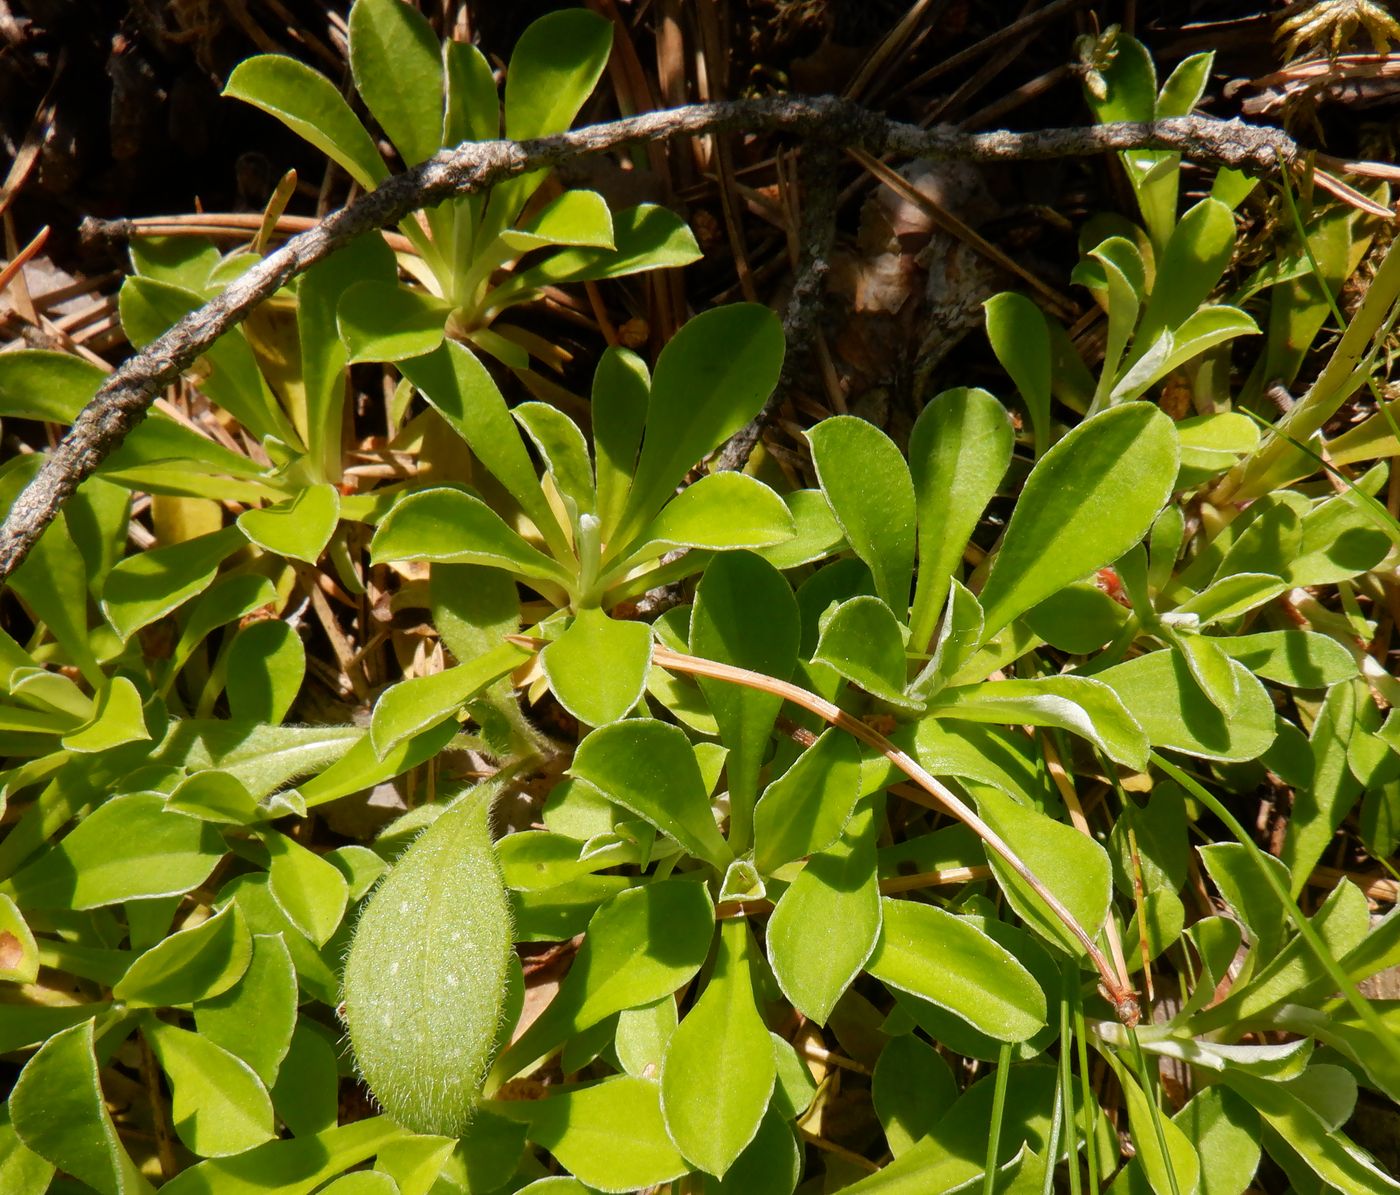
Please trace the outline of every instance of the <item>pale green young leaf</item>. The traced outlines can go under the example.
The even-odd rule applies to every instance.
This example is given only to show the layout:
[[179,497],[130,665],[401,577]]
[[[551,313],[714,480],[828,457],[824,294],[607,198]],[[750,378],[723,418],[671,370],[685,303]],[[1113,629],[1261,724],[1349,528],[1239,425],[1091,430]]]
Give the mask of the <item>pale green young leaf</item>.
[[1006,472],[1014,446],[1014,431],[1005,409],[993,396],[978,388],[958,388],[938,394],[921,412],[909,437],[909,463],[916,495],[919,565],[910,620],[911,645],[920,652],[929,644],[948,592],[949,579],[955,577],[968,539]]
[[1169,496],[1178,465],[1178,447],[1172,422],[1156,408],[1143,404],[1108,410],[1080,424],[1044,455],[1030,474],[979,598],[985,614],[984,638],[990,638],[1018,616],[1068,584],[1117,559],[1144,536]]
[[252,957],[242,977],[222,994],[196,1002],[194,1010],[195,1023],[201,1036],[247,1063],[267,1087],[275,1081],[290,1044],[297,1014],[298,992],[295,969],[282,934],[256,934],[252,939]]
[[410,493],[397,502],[377,529],[370,548],[373,563],[409,559],[485,565],[504,569],[523,576],[545,580],[567,589],[574,580],[562,566],[530,545],[481,499],[458,488],[442,487]]
[[94,1021],[90,1019],[52,1036],[26,1064],[12,1090],[8,1105],[15,1131],[28,1149],[103,1195],[151,1195],[153,1188],[142,1176],[123,1147],[105,1105],[94,1049]]
[[554,12],[531,23],[515,44],[507,74],[504,103],[506,136],[513,140],[527,140],[567,130],[605,69],[612,43],[612,26],[607,20],[583,9]]
[[[1266,573],[1240,572],[1220,577],[1205,589],[1189,598],[1172,612],[1175,617],[1192,616],[1200,627],[1242,615],[1273,600],[1290,587],[1280,577]],[[1222,637],[1221,646],[1232,654],[1233,637]]]
[[112,990],[113,998],[135,1007],[158,1007],[188,1004],[217,996],[231,988],[245,973],[252,959],[252,938],[242,913],[232,902],[208,920],[163,939],[136,959]]
[[881,906],[877,878],[875,843],[879,828],[874,801],[868,799],[853,815],[838,842],[811,857],[777,903],[768,927],[768,957],[780,987],[794,1007],[819,1024],[826,1024],[838,1001],[873,953],[881,928]]
[[1001,292],[984,303],[987,334],[994,352],[1021,395],[1029,415],[1033,432],[1036,458],[1041,457],[1049,446],[1052,358],[1048,318],[1033,301],[1019,292]]
[[444,97],[443,70],[439,42],[427,20],[417,10],[397,0],[356,0],[349,14],[349,58],[357,92],[409,168],[433,155],[441,145]]
[[564,191],[547,205],[522,228],[504,230],[498,239],[511,250],[519,254],[547,246],[568,246],[612,249],[614,245],[612,216],[603,197],[595,192],[581,189]]
[[587,780],[613,800],[673,838],[690,853],[723,870],[733,858],[733,853],[718,830],[693,748],[681,729],[647,718],[616,722],[593,731],[580,744],[569,774]]
[[541,654],[541,662],[553,693],[568,712],[588,726],[601,726],[624,717],[642,697],[650,664],[652,642],[650,629],[645,623],[614,620],[597,608],[581,610],[563,635],[548,645]]
[[243,61],[231,73],[223,93],[251,104],[272,115],[339,164],[366,190],[373,190],[389,173],[369,134],[332,83],[322,75],[292,58],[266,53]]
[[215,828],[193,817],[165,811],[163,796],[151,793],[137,793],[110,798],[88,815],[63,839],[17,873],[8,883],[9,892],[23,907],[88,909],[127,900],[179,895],[205,882],[224,853],[225,846]]
[[1240,682],[1232,661],[1217,639],[1188,630],[1168,628],[1172,648],[1182,657],[1201,691],[1226,719],[1232,717],[1238,706],[1240,695]]
[[[459,730],[458,724],[449,718],[439,720],[429,712],[424,719],[428,728],[411,731],[381,756],[377,752],[371,735],[357,731],[354,743],[314,776],[300,785],[298,791],[308,808],[366,789],[399,775],[435,756],[449,743]],[[415,702],[406,702],[402,712],[405,723],[413,724],[426,712]]]
[[273,1108],[265,1086],[246,1063],[206,1038],[148,1015],[142,1021],[142,1031],[172,1088],[172,1124],[182,1143],[199,1157],[220,1157],[241,1153],[274,1138]]
[[673,995],[668,995],[648,1004],[619,1012],[615,1041],[615,1047],[624,1071],[636,1077],[647,1078],[659,1077],[667,1046],[678,1024],[677,1004]]
[[645,435],[630,492],[616,537],[621,543],[634,537],[663,505],[688,471],[756,415],[777,382],[785,347],[780,321],[770,309],[756,304],[735,304],[710,310],[688,321],[661,351],[652,380]]
[[667,1132],[683,1155],[700,1169],[722,1178],[755,1136],[777,1080],[774,1048],[756,1002],[750,958],[754,948],[745,918],[723,921],[713,971],[698,1001],[680,1023],[667,1048],[661,1075],[661,1104]]
[[1163,331],[1177,331],[1205,301],[1215,286],[1234,252],[1235,228],[1233,214],[1222,202],[1208,198],[1196,204],[1181,217],[1156,264],[1156,276],[1138,331],[1138,346],[1130,360],[1135,357]]
[[933,906],[912,901],[882,898],[882,931],[866,970],[892,987],[918,995],[948,1010],[998,1041],[1018,1041],[1033,1037],[1046,1021],[1046,997],[1028,971],[1009,952],[966,921]]
[[258,620],[240,630],[229,647],[226,659],[227,678],[225,688],[231,717],[278,725],[286,717],[302,685],[306,668],[306,652],[299,635],[289,624],[280,620]]
[[1225,719],[1198,686],[1184,660],[1174,651],[1151,652],[1098,673],[1094,678],[1112,688],[1154,745],[1206,759],[1236,761],[1256,759],[1268,749],[1276,735],[1274,706],[1262,684],[1236,661],[1231,663],[1239,680],[1240,694],[1234,717]]
[[780,776],[768,785],[754,809],[755,866],[767,875],[785,863],[823,851],[836,842],[849,821],[859,796],[861,765],[859,746],[849,734],[830,728]]
[[1258,326],[1248,314],[1233,307],[1218,305],[1204,308],[1190,316],[1176,330],[1163,330],[1142,355],[1124,371],[1109,396],[1111,404],[1123,403],[1140,397],[1155,383],[1211,348],[1242,335],[1259,333]]
[[290,500],[268,507],[246,511],[237,520],[238,527],[249,540],[267,552],[314,564],[324,550],[339,521],[340,510],[339,493],[333,485],[321,483],[304,487]]
[[826,419],[808,432],[813,462],[823,492],[852,549],[869,567],[875,580],[876,591],[901,622],[907,613],[916,544],[916,494],[909,467],[893,442],[872,424],[850,415]]

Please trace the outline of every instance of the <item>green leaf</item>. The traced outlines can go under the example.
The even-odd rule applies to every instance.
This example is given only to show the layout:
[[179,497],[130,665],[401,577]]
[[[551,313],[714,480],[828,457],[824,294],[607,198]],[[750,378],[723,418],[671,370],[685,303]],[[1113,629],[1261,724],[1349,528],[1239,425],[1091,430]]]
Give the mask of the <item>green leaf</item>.
[[241,629],[230,644],[226,658],[227,677],[225,689],[231,717],[278,725],[285,718],[300,690],[306,671],[306,653],[299,635],[288,623],[278,620],[258,620]]
[[1304,516],[1301,527],[1302,541],[1298,554],[1288,562],[1284,578],[1293,586],[1309,586],[1331,584],[1345,580],[1376,567],[1391,549],[1390,534],[1376,525],[1361,494],[1352,489],[1320,504]]
[[880,828],[874,801],[868,800],[856,809],[838,843],[812,856],[777,903],[768,928],[769,959],[779,986],[795,1008],[819,1024],[826,1024],[840,997],[866,964],[881,932],[881,910],[877,877],[875,840]]
[[115,566],[107,578],[101,603],[104,614],[123,642],[138,630],[156,621],[208,587],[221,563],[247,542],[237,528],[230,527],[193,539],[145,551],[125,559]]
[[680,1023],[668,1046],[661,1076],[662,1110],[669,1135],[689,1161],[711,1174],[722,1178],[754,1137],[772,1094],[776,1077],[775,1051],[755,999],[750,959],[753,948],[746,919],[723,921],[714,968],[700,999]]
[[133,742],[149,740],[151,736],[145,724],[141,695],[132,682],[124,676],[113,676],[99,692],[97,708],[87,724],[65,735],[61,741],[65,750],[81,753],[98,753]]
[[[420,732],[412,733],[392,747],[380,758],[369,735],[362,732],[353,746],[317,775],[300,786],[299,790],[308,808],[366,789],[399,775],[435,756],[454,738],[459,728],[453,720],[443,720]],[[407,720],[414,712],[406,708],[404,712]]]
[[1251,673],[1290,687],[1305,689],[1322,689],[1357,676],[1357,665],[1344,646],[1329,636],[1302,630],[1284,630],[1221,638],[1220,646]]
[[325,482],[303,487],[293,499],[269,507],[245,511],[237,520],[238,527],[249,540],[267,552],[313,564],[319,559],[337,526],[340,515],[339,491]]
[[224,844],[213,827],[193,817],[165,811],[163,797],[149,792],[112,797],[81,821],[63,840],[25,867],[9,881],[9,891],[24,907],[88,909],[128,900],[179,895],[205,882],[225,852]]
[[[316,1023],[304,1018],[295,1025],[289,1048],[271,1093],[278,1116],[292,1133],[298,1137],[316,1134],[334,1125],[338,1114],[338,1058],[344,1051],[338,1044],[332,1044],[327,1031],[314,1027]],[[337,986],[332,1000],[342,994]]]
[[[751,553],[737,552],[718,556],[710,563],[697,587],[690,622],[690,651],[696,655],[785,680],[791,677],[797,660],[799,620],[790,585],[774,567]],[[776,696],[725,681],[702,677],[697,680],[729,754],[726,767],[731,799],[731,839],[737,851],[746,851],[751,837],[753,803],[757,796],[758,776],[782,700]],[[763,610],[762,620],[753,616],[754,610]]]
[[1029,413],[1034,436],[1036,458],[1042,456],[1049,445],[1052,358],[1048,320],[1038,306],[1026,296],[1017,292],[1003,292],[984,302],[988,338],[998,359],[1017,387]]
[[[288,421],[263,374],[244,330],[235,327],[221,336],[202,354],[207,366],[199,384],[202,391],[232,415],[259,440],[272,434],[290,445],[298,442],[295,431]],[[184,317],[204,305],[205,295],[149,278],[129,277],[120,292],[119,305],[123,328],[134,347],[144,347]],[[202,447],[196,460],[205,459]]]
[[408,740],[450,718],[473,696],[513,670],[526,658],[527,653],[512,644],[502,644],[491,652],[439,673],[409,679],[392,686],[381,695],[372,713],[369,740],[378,759],[384,762],[392,751]]
[[282,934],[260,935],[252,937],[252,957],[246,970],[237,983],[218,996],[198,1001],[193,1012],[201,1036],[246,1062],[265,1085],[272,1085],[289,1047],[297,1016],[298,988],[292,960]]
[[921,709],[923,702],[906,697],[907,662],[903,629],[888,605],[878,597],[858,596],[843,603],[825,617],[813,661],[827,665],[877,698],[907,709]]
[[278,831],[267,831],[262,838],[271,856],[269,891],[291,923],[318,947],[325,945],[339,926],[347,905],[348,887],[346,879],[334,865]]
[[783,495],[782,500],[787,507],[795,528],[794,537],[781,543],[761,549],[755,552],[779,570],[786,570],[833,555],[845,544],[844,536],[821,490],[798,490]]
[[172,1110],[175,1132],[186,1147],[201,1157],[220,1157],[244,1152],[274,1138],[272,1103],[263,1084],[246,1063],[207,1039],[149,1016],[143,1020],[143,1032],[173,1091]]
[[764,1116],[753,1140],[740,1155],[722,1180],[705,1176],[704,1195],[793,1195],[801,1173],[801,1151],[787,1118],[771,1106]]
[[916,539],[916,496],[910,470],[893,442],[872,424],[853,416],[838,416],[824,420],[808,432],[814,467],[833,513],[853,551],[870,567],[878,594],[901,621],[908,608]]
[[1156,408],[1143,404],[1108,410],[1080,424],[1042,457],[1030,474],[980,596],[985,616],[984,643],[1020,615],[1064,586],[1117,559],[1144,537],[1169,495],[1178,468],[1178,450],[1172,422]]
[[1177,332],[1206,300],[1229,263],[1235,249],[1235,226],[1233,214],[1226,205],[1215,199],[1205,198],[1187,211],[1179,221],[1157,263],[1155,280],[1137,335],[1136,357],[1163,331]]
[[[1111,896],[1111,865],[1105,849],[1093,838],[1038,811],[1017,803],[996,787],[982,784],[975,791],[979,813],[1092,937],[1108,918]],[[987,857],[1010,904],[1032,929],[1049,941],[1077,956],[1083,954],[1083,945],[1022,878],[994,850],[986,849]]]
[[1200,1154],[1201,1195],[1243,1195],[1254,1177],[1260,1158],[1258,1115],[1250,1105],[1222,1084],[1202,1089],[1172,1118]]
[[515,44],[507,74],[504,103],[506,136],[513,140],[527,140],[567,130],[606,67],[612,43],[612,25],[605,19],[582,9],[552,13],[531,23]]
[[113,998],[134,1007],[157,1007],[183,1005],[220,995],[238,982],[248,968],[252,955],[252,938],[239,908],[231,903],[214,916],[196,926],[168,936],[136,959],[112,990]]
[[911,645],[921,652],[930,641],[948,591],[948,580],[955,576],[969,537],[1004,476],[1014,448],[1014,433],[1009,416],[995,397],[978,388],[958,388],[940,393],[920,413],[909,438],[909,463],[916,495],[919,565],[910,620]]
[[568,774],[589,781],[614,801],[668,834],[692,854],[723,871],[734,856],[717,827],[696,757],[688,739],[679,728],[649,719],[637,719],[614,723],[592,731],[580,745]]
[[465,347],[450,340],[431,353],[398,363],[401,371],[468,444],[481,463],[501,483],[535,525],[557,559],[568,559],[572,550],[539,483],[538,474],[500,392],[480,361]]
[[1168,374],[1215,346],[1242,335],[1258,333],[1259,329],[1252,318],[1242,311],[1223,304],[1205,308],[1188,317],[1182,325],[1173,331],[1163,331],[1144,354],[1126,370],[1110,394],[1110,402],[1123,403],[1139,397],[1150,387]]
[[[1175,617],[1192,616],[1200,626],[1236,617],[1270,601],[1290,587],[1280,577],[1264,573],[1242,572],[1220,577],[1206,588],[1183,602],[1173,613]],[[1221,647],[1233,654],[1230,637],[1222,639]]]
[[443,68],[439,42],[427,21],[419,12],[397,0],[357,0],[349,15],[349,57],[357,92],[403,158],[405,166],[411,167],[433,155],[440,148],[443,123]]
[[927,1135],[953,1104],[959,1092],[950,1066],[935,1049],[913,1034],[891,1038],[881,1052],[871,1079],[872,1101],[893,1155],[897,1157]]
[[1122,630],[1131,613],[1095,584],[1088,582],[1077,582],[1063,588],[1041,602],[1024,615],[1024,622],[1035,635],[1061,650],[1075,655],[1088,655],[1109,643]]
[[1122,1088],[1128,1111],[1130,1129],[1138,1163],[1146,1174],[1152,1192],[1198,1191],[1200,1179],[1200,1160],[1191,1141],[1177,1124],[1165,1116],[1154,1100],[1145,1093],[1124,1066],[1109,1052],[1101,1051],[1111,1066]]
[[94,1021],[89,1019],[50,1038],[23,1068],[10,1095],[9,1108],[15,1131],[25,1146],[60,1169],[104,1195],[148,1195],[153,1191],[123,1148],[105,1105],[94,1050]]
[[558,563],[529,545],[499,515],[478,498],[459,489],[444,487],[418,491],[399,499],[380,525],[371,543],[371,558],[374,563],[410,559],[476,564],[502,568],[524,576],[546,580],[567,589],[574,580]]
[[10,897],[0,893],[0,981],[27,984],[35,982],[39,969],[38,949],[32,934],[19,909]]
[[1184,660],[1175,652],[1159,650],[1097,673],[1095,678],[1113,689],[1154,746],[1167,748],[1205,759],[1233,761],[1255,760],[1267,750],[1276,736],[1274,707],[1261,683],[1237,662],[1231,662],[1239,681],[1240,699],[1233,717],[1226,719],[1199,688]]
[[771,489],[758,480],[734,471],[705,476],[670,501],[638,538],[642,550],[631,553],[632,560],[660,554],[661,546],[724,549],[760,548],[783,543],[794,536],[797,526],[782,499]]
[[518,631],[520,623],[520,599],[514,581],[501,570],[472,565],[452,565],[439,563],[432,566],[429,584],[429,600],[433,621],[444,644],[460,663],[471,661],[497,647],[503,636]]
[[362,235],[307,270],[297,281],[297,323],[306,409],[308,455],[319,476],[332,482],[340,480],[342,465],[343,414],[347,352],[337,330],[336,311],[341,295],[354,284],[372,280],[393,284],[397,266],[393,255],[378,230]]
[[55,1170],[53,1165],[30,1150],[21,1142],[13,1127],[8,1104],[0,1107],[0,1188],[15,1195],[43,1195],[49,1189]]
[[636,1077],[651,1078],[659,1075],[666,1048],[679,1022],[675,997],[667,995],[652,1003],[621,1011],[618,1017],[615,1046],[619,1060],[625,1072]]
[[529,1121],[531,1140],[548,1150],[568,1171],[589,1187],[606,1192],[627,1192],[669,1182],[689,1169],[667,1133],[662,1116],[660,1088],[656,1082],[624,1075],[538,1100],[512,1102],[498,1106],[502,1114]]
[[562,193],[548,204],[521,229],[507,229],[500,234],[499,240],[510,249],[521,254],[539,248],[559,245],[613,249],[614,245],[612,216],[603,197],[595,192],[586,190],[569,190]]
[[1234,670],[1231,660],[1216,639],[1190,631],[1168,627],[1168,638],[1173,648],[1182,657],[1201,691],[1226,719],[1233,715],[1238,705],[1240,692],[1238,676]]
[[222,94],[250,103],[275,117],[344,168],[364,189],[372,190],[389,175],[372,139],[333,84],[324,76],[292,58],[265,53],[245,60],[233,70]]
[[838,840],[851,817],[860,794],[861,759],[859,746],[849,734],[830,728],[779,777],[767,786],[754,811],[755,866],[767,876],[784,864],[825,850]]
[[511,414],[531,438],[560,494],[574,505],[577,513],[593,513],[596,505],[592,469],[587,444],[577,424],[557,408],[541,402],[526,402],[517,406]]
[[699,971],[714,939],[714,912],[706,886],[689,880],[657,880],[622,892],[601,905],[588,922],[584,941],[554,1000],[502,1057],[496,1072],[504,1076],[526,1068],[559,1043],[619,1012],[669,999]]
[[1141,771],[1146,766],[1149,749],[1148,738],[1113,690],[1093,677],[1053,676],[1023,680],[994,681],[943,690],[928,708],[940,717],[973,721],[1060,727],[1087,738],[1115,761]]
[[521,271],[490,294],[487,307],[493,311],[532,298],[539,287],[620,277],[648,270],[682,267],[698,260],[702,255],[694,235],[682,219],[664,205],[642,204],[613,213],[614,249],[571,248],[546,256],[540,263]]
[[616,535],[618,542],[629,542],[662,506],[695,463],[707,455],[756,416],[777,381],[784,353],[784,340],[780,320],[769,308],[754,304],[735,304],[712,309],[688,321],[661,351],[652,381],[645,436],[628,499]]
[[568,713],[589,726],[601,726],[622,719],[641,700],[651,659],[652,635],[647,624],[614,620],[595,608],[580,611],[564,634],[541,652],[541,661],[552,691]]
[[307,1195],[331,1177],[374,1156],[384,1145],[403,1136],[403,1130],[386,1117],[378,1116],[291,1139],[272,1141],[232,1158],[205,1161],[182,1172],[161,1189],[167,1195]]
[[1020,1041],[1033,1037],[1046,1021],[1046,998],[1028,971],[1011,954],[965,920],[934,907],[908,900],[882,899],[882,932],[866,970],[890,986],[917,995],[950,1011],[989,1036],[1001,1041]]
[[449,40],[443,46],[446,78],[446,100],[442,145],[452,148],[463,142],[490,140],[499,137],[501,114],[497,87],[491,66],[479,49],[469,43]]
[[[321,1189],[323,1195],[400,1195],[400,1187],[389,1174],[374,1170],[353,1172],[337,1179]],[[391,0],[389,1],[397,4],[399,0]]]
[[[1377,1195],[1400,1191],[1400,1184],[1342,1134],[1334,1131],[1321,1114],[1283,1084],[1260,1079],[1236,1070],[1227,1070],[1220,1079],[1253,1106],[1271,1131],[1298,1156],[1327,1187],[1347,1195]],[[1266,1133],[1266,1144],[1273,1139]]]
[[632,351],[614,346],[605,350],[595,371],[591,399],[591,412],[597,476],[597,510],[601,526],[601,537],[611,550],[617,525],[622,516],[629,492],[646,421],[650,395],[650,379],[645,362]]
[[[1277,955],[1287,923],[1286,911],[1273,889],[1260,874],[1258,863],[1251,857],[1257,849],[1233,842],[1208,843],[1197,848],[1208,873],[1234,916],[1248,931],[1251,941],[1258,947],[1260,959],[1271,959]],[[1260,855],[1267,866],[1277,869],[1286,889],[1287,872],[1282,863],[1271,855]]]
[[1357,705],[1369,701],[1363,682],[1353,681],[1334,686],[1328,692],[1308,735],[1313,765],[1311,783],[1295,790],[1293,810],[1279,856],[1292,875],[1290,890],[1295,897],[1302,892],[1314,868],[1328,848],[1335,833],[1360,794],[1361,784],[1349,767],[1348,746],[1357,733]]
[[387,281],[357,281],[344,292],[336,306],[336,322],[339,335],[346,346],[349,363],[374,362],[398,362],[432,353],[442,345],[446,321],[452,309],[451,304],[434,296]]

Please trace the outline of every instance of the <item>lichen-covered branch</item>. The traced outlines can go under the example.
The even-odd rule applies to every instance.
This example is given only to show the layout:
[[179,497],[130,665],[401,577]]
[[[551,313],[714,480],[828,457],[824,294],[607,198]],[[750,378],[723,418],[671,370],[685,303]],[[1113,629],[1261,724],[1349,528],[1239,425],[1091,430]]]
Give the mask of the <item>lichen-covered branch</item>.
[[1077,156],[1137,148],[1173,150],[1198,160],[1266,175],[1297,162],[1301,153],[1292,139],[1280,131],[1202,117],[1025,132],[966,133],[943,127],[928,130],[891,120],[855,104],[832,97],[780,97],[696,105],[645,114],[522,143],[499,141],[467,144],[439,154],[336,212],[265,258],[204,307],[186,317],[123,364],[105,382],[7,514],[0,532],[0,582],[21,562],[72,493],[143,418],[157,393],[171,383],[220,337],[288,281],[364,232],[393,225],[414,210],[457,195],[484,190],[510,177],[630,143],[664,140],[698,133],[779,132],[839,148],[860,147],[871,153],[913,158],[1007,161]]

